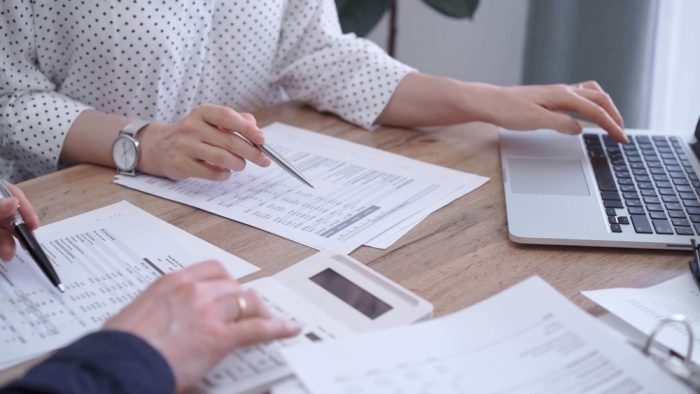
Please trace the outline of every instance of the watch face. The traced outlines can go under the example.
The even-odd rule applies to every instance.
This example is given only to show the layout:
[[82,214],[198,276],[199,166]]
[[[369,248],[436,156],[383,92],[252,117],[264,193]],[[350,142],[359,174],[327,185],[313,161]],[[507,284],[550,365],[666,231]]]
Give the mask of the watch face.
[[133,170],[137,162],[137,148],[134,140],[126,136],[119,136],[115,141],[112,150],[112,155],[114,163],[119,170],[129,171]]

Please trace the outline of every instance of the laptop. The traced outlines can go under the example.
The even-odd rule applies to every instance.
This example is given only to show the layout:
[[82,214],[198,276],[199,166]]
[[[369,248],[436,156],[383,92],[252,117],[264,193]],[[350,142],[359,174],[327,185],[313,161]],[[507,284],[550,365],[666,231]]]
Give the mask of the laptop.
[[[627,130],[630,144],[618,144],[601,129],[585,129],[582,135],[574,137],[551,130],[540,130],[529,132],[501,130],[501,157],[509,233],[510,239],[518,243],[664,249],[691,249],[690,239],[700,240],[700,147],[697,142],[689,144],[681,137],[655,133],[650,130]],[[695,141],[700,140],[700,119],[695,131]]]

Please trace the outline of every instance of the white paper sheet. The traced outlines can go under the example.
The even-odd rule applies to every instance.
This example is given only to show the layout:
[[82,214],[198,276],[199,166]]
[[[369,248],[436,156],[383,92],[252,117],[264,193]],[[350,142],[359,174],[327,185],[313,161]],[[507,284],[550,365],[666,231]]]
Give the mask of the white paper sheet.
[[126,202],[122,202],[42,227],[35,233],[67,289],[63,294],[54,288],[23,249],[18,248],[16,256],[9,262],[0,264],[0,364],[4,367],[20,362],[31,356],[58,348],[91,331],[97,330],[107,318],[117,312],[149,284],[161,275],[205,259],[219,259],[233,276],[240,277],[259,270],[255,266],[145,212]]
[[579,309],[539,278],[532,278],[497,295],[455,314],[416,325],[321,343],[284,349],[283,355],[307,389],[314,393],[433,393],[437,394],[466,393],[609,393],[616,392],[655,393],[683,393],[691,392],[635,349],[619,340],[605,326]]
[[[586,291],[581,293],[628,323],[643,333],[648,334],[661,319],[674,315],[681,314],[687,318],[695,334],[695,350],[700,346],[700,293],[690,274],[680,276],[657,285],[647,288],[638,289],[632,288],[622,288]],[[661,344],[681,354],[685,354],[687,346],[687,334],[681,325],[671,325],[664,329],[656,338]],[[691,360],[700,365],[700,352],[695,351]]]
[[465,182],[469,182],[469,191],[485,183],[486,178],[434,166],[343,140],[281,124],[274,124],[265,128],[266,142],[293,164],[315,185],[316,189],[310,189],[275,165],[266,169],[251,165],[242,172],[233,174],[229,180],[221,183],[192,179],[176,182],[149,176],[128,177],[118,176],[115,183],[196,207],[270,232],[316,249],[330,249],[348,253],[418,213],[425,211],[431,212],[445,204],[445,199],[459,190],[465,190]]

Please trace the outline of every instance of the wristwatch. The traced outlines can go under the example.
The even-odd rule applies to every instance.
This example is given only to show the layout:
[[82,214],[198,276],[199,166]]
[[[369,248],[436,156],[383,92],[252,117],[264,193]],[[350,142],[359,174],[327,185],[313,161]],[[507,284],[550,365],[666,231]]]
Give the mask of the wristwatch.
[[119,133],[112,146],[112,159],[119,173],[124,175],[135,176],[140,156],[139,142],[137,138],[139,132],[151,122],[141,120],[137,120],[123,127]]

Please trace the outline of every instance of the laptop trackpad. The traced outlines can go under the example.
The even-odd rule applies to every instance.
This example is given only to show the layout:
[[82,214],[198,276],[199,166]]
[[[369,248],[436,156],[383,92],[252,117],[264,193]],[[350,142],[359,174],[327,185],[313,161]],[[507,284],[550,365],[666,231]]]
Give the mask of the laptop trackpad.
[[512,193],[529,194],[566,195],[586,196],[590,194],[581,161],[576,159],[532,158],[509,158],[509,171],[511,183],[511,189]]

